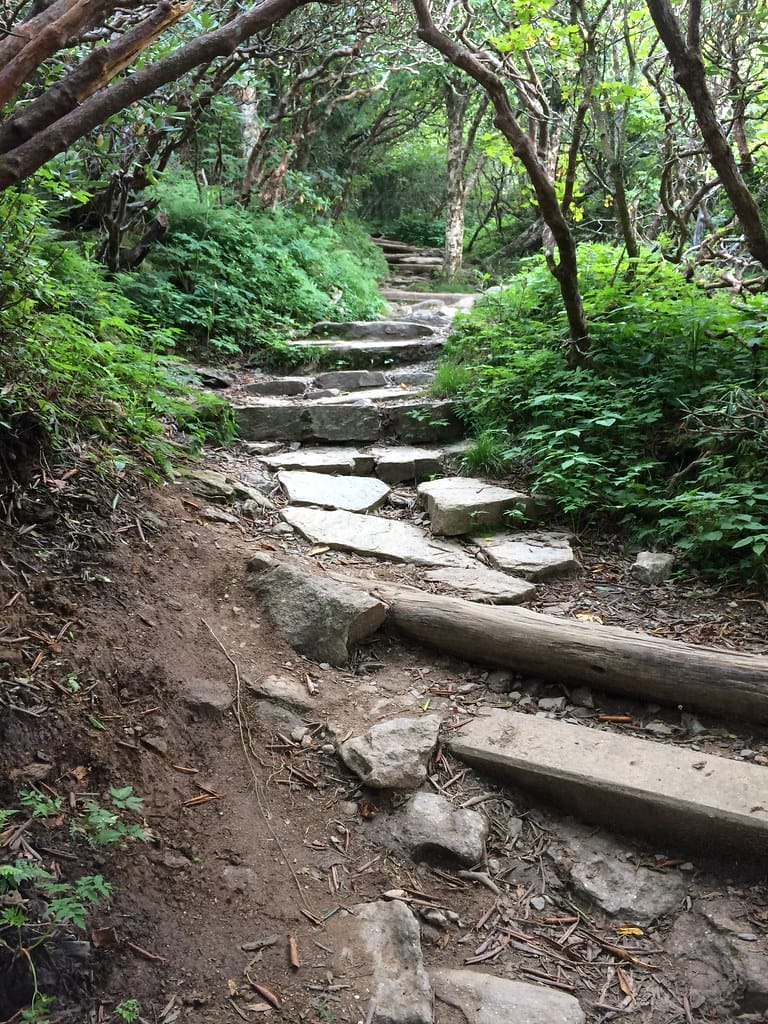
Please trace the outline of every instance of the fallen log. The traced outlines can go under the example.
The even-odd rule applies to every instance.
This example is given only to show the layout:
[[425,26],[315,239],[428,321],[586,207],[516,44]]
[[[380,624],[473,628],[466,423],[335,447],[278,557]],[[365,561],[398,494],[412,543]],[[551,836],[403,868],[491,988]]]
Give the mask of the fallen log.
[[389,605],[388,622],[404,634],[467,661],[490,664],[567,683],[581,683],[639,700],[656,702],[768,722],[768,656],[726,652],[608,626],[553,617],[516,607],[482,605],[461,599],[435,595],[371,580],[354,580]]

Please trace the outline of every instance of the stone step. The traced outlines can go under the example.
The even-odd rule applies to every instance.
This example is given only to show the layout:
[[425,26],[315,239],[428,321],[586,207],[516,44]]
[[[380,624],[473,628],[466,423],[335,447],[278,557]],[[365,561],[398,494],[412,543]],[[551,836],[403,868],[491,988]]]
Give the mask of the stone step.
[[245,441],[273,441],[331,443],[372,442],[391,436],[408,444],[440,443],[460,439],[464,430],[455,412],[454,403],[448,399],[439,400],[415,396],[407,397],[401,389],[386,389],[376,402],[366,398],[342,397],[327,399],[257,399],[251,403],[232,406],[240,438]]
[[[533,581],[567,574],[576,570],[578,566],[571,544],[571,537],[567,534],[544,531],[533,533],[502,533],[471,537],[472,542],[481,548],[491,565],[503,572],[509,572]],[[536,514],[535,499],[529,499],[528,514],[531,518]]]
[[389,302],[409,304],[434,301],[447,306],[467,304],[472,305],[480,296],[474,293],[450,292],[439,292],[419,291],[389,287],[381,289],[382,298]]
[[405,255],[397,253],[392,253],[385,256],[387,262],[390,267],[398,269],[402,267],[413,266],[435,268],[442,266],[444,260],[440,257],[418,255]]
[[373,369],[386,368],[395,364],[405,364],[437,358],[444,344],[443,339],[438,337],[423,337],[410,340],[392,340],[384,338],[375,338],[357,341],[338,339],[307,339],[288,342],[289,347],[304,348],[311,345],[314,355],[314,362],[340,369]]
[[408,563],[421,566],[473,569],[479,564],[457,544],[447,541],[431,539],[416,525],[399,520],[338,510],[330,511],[314,508],[289,506],[281,511],[281,517],[311,542],[384,560]]
[[330,474],[361,476],[375,475],[387,484],[412,483],[441,474],[460,453],[455,445],[427,448],[398,445],[394,446],[376,446],[362,452],[355,448],[307,448],[268,455],[260,458],[261,462],[271,470],[285,469]]
[[309,471],[281,470],[277,474],[277,478],[291,505],[305,505],[333,509],[341,509],[353,512],[371,512],[381,507],[386,501],[390,492],[389,486],[381,480],[372,477],[343,475],[339,476]]
[[446,477],[419,484],[417,491],[419,502],[429,515],[433,535],[454,536],[469,534],[479,529],[502,527],[507,513],[516,512],[528,516],[533,501],[529,495],[493,484],[486,480],[466,477]]
[[381,248],[383,253],[406,253],[418,255],[441,256],[441,250],[437,248],[422,247],[392,239],[381,237],[373,237],[372,241]]
[[768,843],[768,771],[763,767],[648,740],[612,733],[542,717],[497,709],[456,730],[448,741],[448,749],[461,760],[548,800],[585,821],[625,833],[641,835],[669,847],[670,841],[702,853],[716,848],[747,851],[762,859]]
[[435,329],[424,323],[405,320],[377,320],[375,321],[352,321],[339,323],[323,321],[313,325],[309,333],[310,338],[335,338],[343,340],[363,340],[367,339],[380,340],[388,339],[399,340],[409,340],[435,336]]

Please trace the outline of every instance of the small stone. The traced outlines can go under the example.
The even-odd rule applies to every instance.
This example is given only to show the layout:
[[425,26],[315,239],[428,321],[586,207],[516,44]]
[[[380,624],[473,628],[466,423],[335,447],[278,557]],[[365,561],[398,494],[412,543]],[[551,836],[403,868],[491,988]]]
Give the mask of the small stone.
[[195,709],[212,714],[221,714],[227,711],[232,706],[234,699],[228,684],[220,680],[195,677],[189,677],[182,680],[179,685],[181,695],[187,705]]
[[583,708],[594,709],[594,700],[592,692],[588,687],[575,687],[570,692],[570,700],[575,705]]
[[488,673],[485,683],[488,690],[494,693],[509,693],[515,678],[514,673],[507,670],[493,670]]
[[148,735],[150,736],[144,736],[141,741],[144,746],[164,756],[168,753],[168,743],[163,737]]
[[459,1010],[468,1024],[563,1024],[584,1024],[585,1017],[575,997],[547,986],[498,977],[484,972],[465,970],[433,969],[430,973],[435,995],[438,1000]]
[[220,522],[231,525],[237,525],[239,522],[237,516],[212,506],[208,506],[200,510],[200,517],[209,521]]
[[[309,711],[313,709],[316,703],[306,690],[302,683],[288,676],[269,675],[262,679],[249,681],[249,689],[259,697],[268,699],[299,711]],[[298,725],[291,730],[289,734],[295,742],[301,742],[308,730],[306,726]]]
[[307,726],[301,726],[292,730],[290,734],[290,739],[295,742],[300,743],[307,734],[309,730]]
[[672,571],[674,562],[674,555],[644,551],[638,553],[635,563],[630,567],[630,571],[639,578],[649,583],[654,584],[662,582],[669,577]]
[[553,698],[540,698],[538,701],[538,706],[542,711],[553,712],[559,712],[564,710],[566,705],[566,697],[555,697]]
[[748,748],[745,748],[739,751],[739,755],[742,759],[746,760],[750,760],[756,756],[756,751]]
[[670,736],[674,734],[674,730],[669,726],[663,723],[657,722],[652,722],[644,725],[644,731],[651,733],[652,735],[665,736]]
[[272,529],[274,533],[284,535],[291,535],[295,532],[294,527],[287,523],[282,522],[275,525]]
[[542,896],[535,896],[530,899],[530,904],[533,909],[537,911],[542,911],[546,908],[547,904],[546,899]]

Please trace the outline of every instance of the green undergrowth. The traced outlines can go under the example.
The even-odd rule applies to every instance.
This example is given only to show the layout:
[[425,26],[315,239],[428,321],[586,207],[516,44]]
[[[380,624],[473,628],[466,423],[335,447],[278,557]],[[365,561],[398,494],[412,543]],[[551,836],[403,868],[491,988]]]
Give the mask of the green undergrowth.
[[509,286],[486,295],[470,314],[458,317],[437,377],[443,393],[458,395],[462,414],[477,439],[466,460],[469,471],[525,473],[534,489],[548,496],[578,524],[605,517],[625,528],[634,543],[677,547],[695,565],[722,575],[765,584],[768,543],[768,356],[762,341],[768,316],[767,295],[735,299],[721,291],[707,292],[683,280],[678,271],[655,254],[645,252],[628,280],[628,263],[616,249],[595,245],[581,247],[581,283],[591,328],[592,347],[589,367],[569,370],[565,361],[567,330],[555,281],[539,259],[526,261]]
[[365,233],[353,222],[335,226],[319,221],[311,222],[289,211],[260,214],[241,208],[216,189],[200,194],[193,183],[184,182],[160,191],[161,208],[169,216],[170,228],[166,239],[155,247],[136,273],[118,275],[118,283],[126,295],[141,309],[178,333],[180,345],[219,361],[242,353],[264,365],[290,363],[292,357],[285,340],[318,320],[374,319],[383,309],[377,282],[387,273],[384,259]]
[[137,308],[107,276],[73,244],[54,241],[46,224],[44,203],[29,193],[5,193],[0,199],[0,376],[0,477],[24,477],[25,463],[34,461],[41,448],[84,442],[104,467],[136,463],[148,471],[168,471],[173,456],[194,447],[207,438],[225,439],[232,435],[231,414],[221,400],[191,389],[189,369],[173,355],[177,335]]

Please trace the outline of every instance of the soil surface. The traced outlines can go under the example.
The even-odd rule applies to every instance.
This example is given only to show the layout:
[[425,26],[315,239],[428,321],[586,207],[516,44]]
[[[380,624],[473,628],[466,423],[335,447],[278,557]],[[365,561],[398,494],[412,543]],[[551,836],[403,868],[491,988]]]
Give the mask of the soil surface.
[[[336,742],[388,717],[439,711],[451,724],[490,704],[536,710],[539,699],[562,695],[587,725],[614,714],[625,720],[599,726],[768,765],[766,729],[597,694],[579,704],[570,688],[524,677],[491,689],[487,672],[381,633],[360,649],[347,670],[307,661],[282,643],[258,606],[247,561],[256,550],[301,559],[314,566],[412,581],[414,570],[331,551],[318,551],[285,528],[276,514],[221,523],[209,518],[211,500],[183,483],[150,489],[126,479],[115,494],[83,462],[38,472],[0,526],[0,807],[18,808],[19,789],[62,799],[57,814],[33,820],[21,812],[1,834],[0,862],[32,855],[66,881],[99,872],[115,887],[111,898],[91,915],[86,932],[56,933],[51,954],[37,953],[40,987],[55,997],[51,1022],[112,1022],[124,1000],[138,1000],[141,1020],[155,1024],[264,1021],[364,1022],[371,1011],[357,999],[355,963],[342,975],[334,967],[326,927],[343,909],[398,889],[421,919],[426,964],[485,969],[575,994],[588,1021],[679,1022],[768,1019],[768,993],[729,962],[723,920],[735,921],[742,946],[765,958],[768,916],[763,863],[708,860],[687,850],[651,848],[624,838],[614,847],[631,867],[683,874],[683,892],[676,906],[641,925],[611,913],[579,890],[550,846],[580,833],[568,818],[463,767],[438,747],[426,786],[462,806],[481,807],[492,823],[486,863],[476,865],[480,878],[461,878],[454,864],[412,860],[382,844],[383,822],[403,797],[364,791],[335,754]],[[639,583],[628,573],[632,559],[611,535],[578,537],[581,572],[540,586],[535,609],[732,650],[768,654],[768,605],[757,592],[712,586],[682,572],[661,587]],[[91,800],[106,807],[109,788],[128,786],[141,798],[145,840],[97,850],[70,834]],[[16,1021],[30,995],[29,974],[0,959],[0,1021]],[[306,707],[288,709],[256,698],[249,684],[274,674],[291,677],[306,689]],[[256,468],[245,447],[206,453],[207,465],[230,472]],[[231,706],[218,711],[199,693],[225,686]],[[436,1020],[453,1022],[455,1011],[438,1007]],[[403,514],[414,494],[401,488]]]

